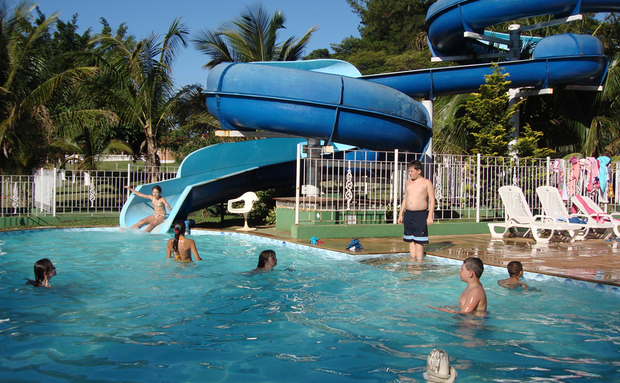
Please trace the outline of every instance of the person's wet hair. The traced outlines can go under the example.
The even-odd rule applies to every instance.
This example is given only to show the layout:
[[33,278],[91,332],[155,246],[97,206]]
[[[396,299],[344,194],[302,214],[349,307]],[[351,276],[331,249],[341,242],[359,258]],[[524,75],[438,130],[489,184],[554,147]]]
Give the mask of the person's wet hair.
[[265,267],[266,262],[268,261],[270,257],[276,256],[276,255],[275,251],[271,250],[265,250],[260,253],[257,268],[261,268]]
[[507,268],[508,272],[511,277],[514,276],[518,276],[521,271],[523,271],[523,268],[521,262],[517,261],[512,261],[508,263]]
[[179,254],[178,246],[178,242],[180,237],[185,235],[186,227],[184,222],[182,221],[175,221],[173,225],[173,230],[175,234],[175,237],[172,244],[172,247],[175,254]]
[[50,260],[46,258],[43,258],[34,263],[34,273],[35,277],[34,286],[42,286],[45,282],[46,277],[54,270],[54,266]]
[[162,188],[158,185],[154,185],[156,186],[153,186],[152,190],[157,190],[161,195],[162,191]]
[[482,261],[478,258],[474,257],[469,257],[463,261],[464,264],[466,269],[470,271],[473,271],[477,278],[479,279],[481,276],[484,270],[484,266]]

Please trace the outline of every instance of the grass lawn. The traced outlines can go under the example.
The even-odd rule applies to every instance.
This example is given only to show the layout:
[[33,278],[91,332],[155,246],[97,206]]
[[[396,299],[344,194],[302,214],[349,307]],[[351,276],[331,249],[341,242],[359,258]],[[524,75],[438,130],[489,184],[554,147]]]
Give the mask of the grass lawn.
[[[119,214],[112,213],[98,214],[87,214],[74,213],[70,214],[60,214],[55,217],[50,215],[44,216],[18,217],[6,217],[3,222],[0,217],[0,229],[23,229],[39,227],[115,227],[119,226]],[[225,215],[223,221],[218,217],[203,217],[201,212],[194,212],[187,218],[195,220],[197,228],[226,229],[238,226],[243,226],[244,222],[243,217],[239,215]]]

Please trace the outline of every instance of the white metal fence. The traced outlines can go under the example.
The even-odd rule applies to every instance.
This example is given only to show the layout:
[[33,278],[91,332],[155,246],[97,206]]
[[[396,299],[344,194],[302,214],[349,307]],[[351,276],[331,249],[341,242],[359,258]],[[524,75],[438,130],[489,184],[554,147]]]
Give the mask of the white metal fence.
[[[424,164],[423,175],[433,181],[437,202],[434,216],[438,220],[464,220],[479,221],[505,218],[497,190],[502,185],[516,185],[521,187],[534,213],[539,213],[541,207],[535,192],[536,186],[547,185],[559,187],[568,202],[571,193],[590,196],[609,211],[618,211],[620,207],[620,195],[603,195],[592,185],[589,168],[583,165],[576,174],[568,161],[547,159],[526,159],[503,157],[436,155],[432,158],[413,153],[393,152],[350,151],[326,154],[319,149],[310,149],[305,158],[300,158],[299,184],[301,193],[282,206],[318,212],[320,219],[352,224],[369,223],[393,223],[396,218],[393,213],[399,209],[404,185],[407,179],[407,162],[417,158]],[[46,214],[93,213],[119,213],[129,194],[122,186],[129,185],[133,186],[175,178],[178,167],[161,167],[155,172],[147,172],[143,166],[130,166],[124,171],[39,170],[34,176],[0,176],[0,216],[24,216]],[[614,192],[620,189],[620,162],[609,165],[609,184]]]
[[142,184],[160,181],[176,177],[178,167],[160,167],[154,172],[147,172],[143,166],[129,166],[126,170],[98,171],[65,170],[55,169],[40,169],[32,176],[0,176],[1,194],[1,205],[0,216],[24,216],[48,214],[87,213],[91,214],[112,213],[120,212],[129,194],[124,185],[136,186]]
[[[416,158],[423,163],[423,175],[433,181],[436,199],[435,220],[469,220],[476,221],[504,219],[503,206],[498,194],[499,186],[512,185],[521,187],[534,213],[541,213],[541,206],[535,191],[538,186],[547,185],[558,187],[565,198],[568,207],[571,194],[589,195],[609,211],[617,211],[620,197],[600,193],[600,188],[589,188],[590,171],[586,166],[580,167],[579,176],[571,173],[568,161],[563,160],[473,156],[437,155],[433,158],[413,153],[356,151],[333,153],[326,153],[319,149],[304,149],[306,157],[300,158],[299,185],[300,192],[294,202],[280,202],[278,206],[296,208],[296,223],[307,216],[311,220],[334,221],[345,224],[368,223],[393,223],[397,218],[397,214],[408,175],[407,163]],[[613,190],[619,190],[620,178],[616,176],[620,167],[620,162],[609,165],[609,184]],[[299,214],[300,210],[321,212],[315,216],[309,214]],[[573,189],[569,191],[570,179],[576,179]]]

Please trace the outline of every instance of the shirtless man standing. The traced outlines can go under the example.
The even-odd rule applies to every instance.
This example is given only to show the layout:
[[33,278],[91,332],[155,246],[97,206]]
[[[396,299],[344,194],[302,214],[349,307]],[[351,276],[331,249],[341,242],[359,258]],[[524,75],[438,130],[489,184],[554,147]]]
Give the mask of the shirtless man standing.
[[484,269],[483,263],[479,258],[469,257],[463,261],[460,271],[460,279],[468,285],[460,295],[459,302],[458,311],[454,309],[443,307],[439,308],[431,306],[428,307],[441,311],[449,313],[468,314],[485,314],[487,307],[487,300],[485,291],[479,279]]
[[422,176],[422,163],[418,160],[413,160],[408,165],[408,173],[410,178],[406,182],[404,195],[398,218],[398,224],[404,224],[404,233],[403,240],[409,243],[410,256],[418,260],[422,260],[424,253],[424,244],[428,244],[428,230],[427,226],[433,224],[433,216],[435,205],[435,195],[433,186],[431,181]]

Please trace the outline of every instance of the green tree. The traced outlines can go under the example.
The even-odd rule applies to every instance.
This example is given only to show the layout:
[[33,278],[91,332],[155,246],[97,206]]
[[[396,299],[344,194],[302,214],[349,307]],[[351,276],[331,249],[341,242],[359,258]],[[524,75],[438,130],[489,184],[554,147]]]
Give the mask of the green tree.
[[577,136],[581,145],[581,153],[585,156],[589,156],[596,157],[601,155],[614,156],[620,154],[620,149],[618,144],[620,143],[620,105],[617,98],[620,94],[620,52],[610,59],[607,76],[603,86],[603,91],[595,95],[594,102],[590,107],[584,108],[584,113],[574,119],[567,120],[567,125]]
[[326,48],[321,48],[323,49],[318,49],[314,50],[308,54],[309,55],[303,57],[304,60],[319,59],[327,59],[331,58],[331,54],[330,54],[328,49]]
[[210,145],[226,141],[223,139],[215,136],[215,130],[220,129],[220,124],[208,111],[206,107],[206,95],[201,85],[188,85],[181,89],[175,97],[177,101],[176,109],[172,117],[171,123],[163,138],[163,144],[177,154],[177,160],[181,160],[194,151]]
[[433,130],[433,149],[436,153],[465,155],[469,154],[473,145],[470,134],[463,124],[460,118],[464,116],[466,102],[474,99],[474,95],[469,93],[450,96],[438,97],[434,103]]
[[221,24],[219,28],[212,30],[204,30],[192,41],[197,49],[212,58],[204,67],[211,68],[222,62],[286,61],[293,61],[301,59],[303,51],[310,39],[312,34],[317,28],[313,26],[299,40],[292,36],[282,43],[278,42],[278,30],[285,28],[285,18],[281,11],[276,11],[271,18],[261,4],[253,6],[247,6],[241,17],[231,22]]
[[479,153],[492,156],[504,156],[508,154],[510,137],[514,130],[511,119],[518,107],[518,103],[508,107],[509,98],[507,92],[510,81],[506,80],[506,75],[496,63],[492,65],[493,73],[486,76],[485,84],[480,86],[480,92],[475,94],[473,99],[465,102],[465,115],[458,120],[473,138],[472,153]]
[[59,72],[58,58],[50,57],[42,42],[49,38],[51,30],[57,19],[56,13],[48,18],[40,17],[33,23],[35,6],[27,2],[21,2],[12,10],[3,2],[0,9],[0,148],[0,167],[4,172],[15,173],[28,173],[32,169],[46,164],[49,158],[55,154],[51,144],[56,126],[70,120],[69,114],[59,115],[51,112],[48,105],[54,94],[64,97],[71,93],[77,83],[96,73],[97,69],[92,67],[78,67],[64,68]]
[[[121,140],[115,139],[111,139],[105,136],[105,131],[91,126],[85,127],[82,130],[76,133],[72,139],[63,138],[52,143],[52,146],[59,149],[64,153],[80,155],[81,159],[77,169],[84,170],[96,170],[99,159],[102,155],[122,153],[132,154],[132,148]],[[64,156],[60,167],[63,169],[68,158]]]
[[528,123],[523,126],[514,148],[519,157],[526,158],[530,158],[532,157],[537,158],[546,157],[554,153],[553,149],[545,148],[539,148],[538,143],[543,136],[543,132],[532,130]]
[[434,1],[428,0],[347,0],[347,2],[361,18],[360,34],[362,39],[374,49],[383,51],[389,55],[397,55],[409,50],[421,51],[427,47],[425,21],[428,10]]
[[155,33],[134,43],[132,39],[124,39],[102,34],[95,37],[91,42],[95,46],[94,53],[102,59],[101,63],[103,76],[109,81],[110,89],[100,89],[98,94],[106,94],[106,101],[124,124],[140,126],[146,141],[140,146],[144,149],[146,167],[150,169],[153,179],[157,178],[156,170],[159,135],[170,122],[175,102],[172,78],[172,63],[182,47],[186,47],[188,31],[185,25],[177,19],[172,22],[162,42]]

